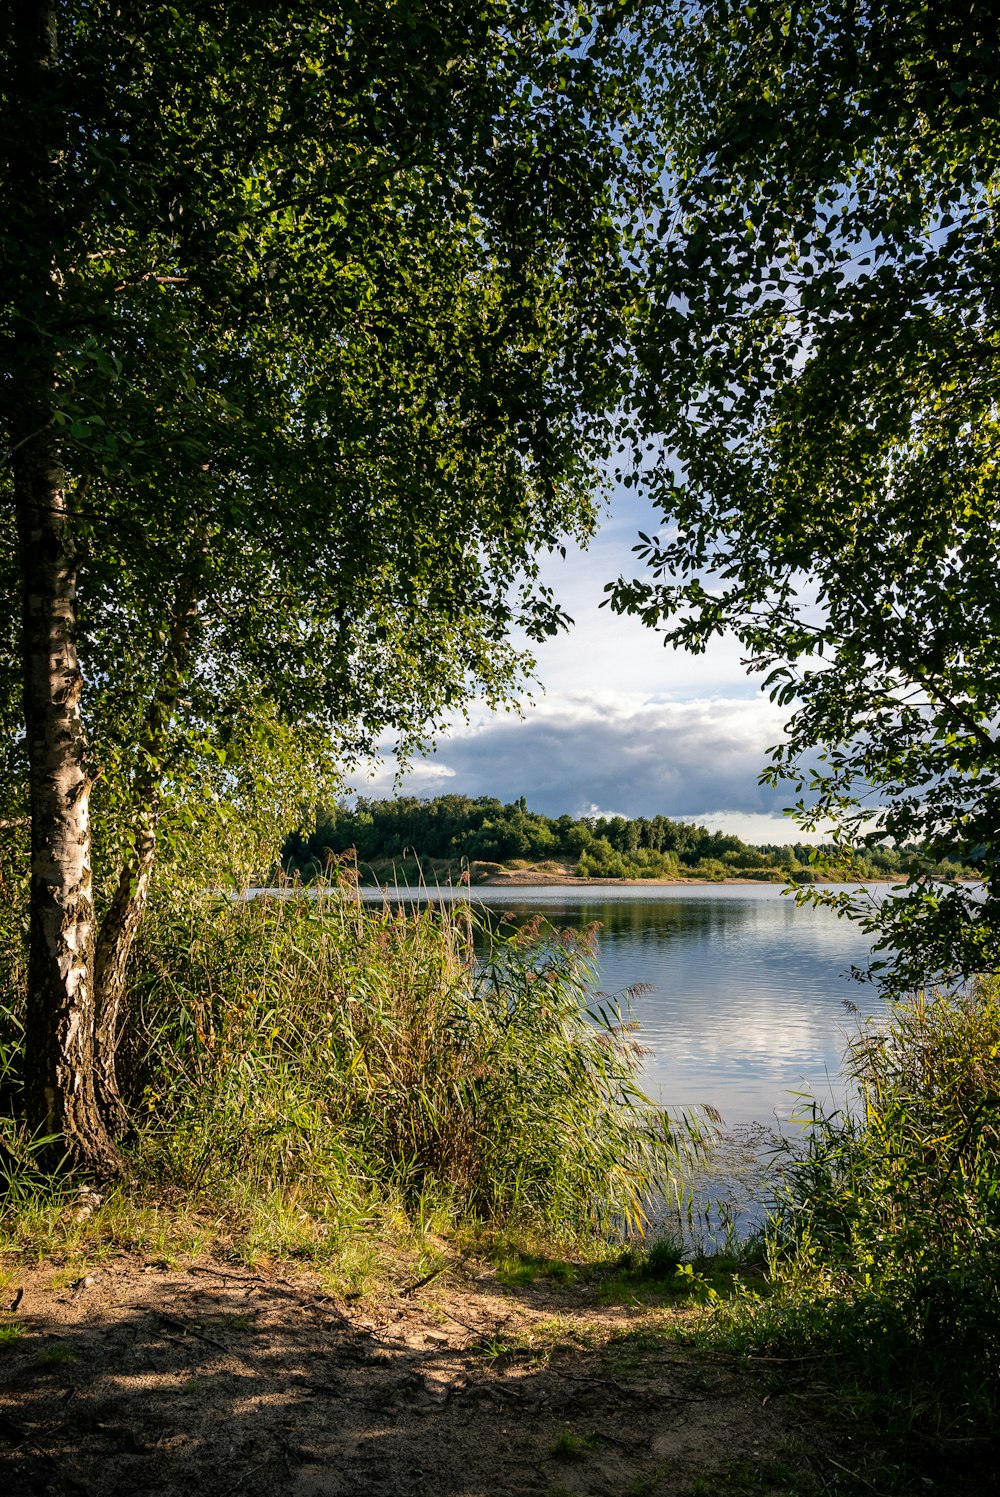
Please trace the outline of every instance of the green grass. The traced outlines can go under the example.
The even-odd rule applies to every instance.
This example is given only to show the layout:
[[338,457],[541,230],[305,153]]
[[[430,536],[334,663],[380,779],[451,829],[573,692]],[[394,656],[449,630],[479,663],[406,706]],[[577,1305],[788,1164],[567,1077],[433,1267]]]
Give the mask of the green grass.
[[600,1443],[599,1437],[594,1435],[581,1436],[568,1429],[564,1429],[557,1434],[549,1450],[549,1458],[566,1463],[575,1463],[584,1460],[587,1454],[597,1448]]
[[587,1274],[587,1264],[537,1251],[509,1241],[491,1244],[490,1256],[494,1265],[497,1282],[510,1287],[527,1287],[541,1281],[554,1285],[571,1285]]
[[72,1349],[64,1347],[53,1347],[41,1352],[36,1359],[37,1366],[59,1366],[71,1364],[77,1362],[77,1354]]
[[710,1472],[696,1475],[690,1489],[690,1497],[766,1497],[825,1497],[850,1490],[859,1493],[865,1489],[866,1482],[852,1483],[850,1488],[831,1485],[828,1472],[821,1477],[804,1465],[801,1459],[765,1458],[754,1462],[730,1462]]
[[662,1468],[657,1468],[654,1472],[647,1476],[636,1478],[625,1490],[624,1497],[644,1497],[653,1492],[663,1476]]
[[[477,929],[469,908],[404,910],[361,904],[350,890],[314,886],[309,895],[153,907],[134,953],[119,1076],[135,1129],[128,1160],[134,1183],[115,1191],[87,1220],[75,1220],[72,1185],[43,1179],[13,1121],[0,1122],[12,1180],[0,1206],[0,1228],[9,1246],[68,1251],[110,1243],[176,1257],[214,1245],[251,1264],[270,1257],[305,1258],[338,1278],[344,1292],[363,1293],[389,1271],[387,1261],[448,1235],[508,1234],[566,1246],[620,1238],[642,1226],[646,1201],[669,1188],[681,1161],[704,1150],[705,1138],[691,1118],[670,1119],[644,1096],[637,1081],[640,1061],[627,1013],[614,1002],[589,1003],[593,939],[535,924],[504,936]],[[16,1096],[21,1045],[18,1003],[0,1015],[0,1043],[11,1096]],[[565,1253],[550,1277],[575,1273]]]

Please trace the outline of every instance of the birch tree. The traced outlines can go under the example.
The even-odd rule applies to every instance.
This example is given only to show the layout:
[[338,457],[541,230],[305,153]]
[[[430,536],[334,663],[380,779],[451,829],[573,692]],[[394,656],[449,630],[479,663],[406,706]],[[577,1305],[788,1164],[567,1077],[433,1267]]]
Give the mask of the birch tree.
[[3,646],[7,810],[31,817],[31,870],[25,1117],[31,1129],[58,1136],[76,1160],[107,1173],[119,1166],[115,1054],[130,952],[153,872],[165,805],[209,763],[219,769],[255,720],[357,754],[391,731],[406,752],[476,691],[500,701],[517,688],[531,659],[509,643],[513,625],[539,640],[564,622],[557,602],[536,582],[540,553],[590,532],[637,292],[621,230],[642,162],[622,147],[636,96],[613,6],[487,3],[265,5],[200,1],[186,7],[79,0],[15,0],[4,18],[2,279],[6,469],[0,567],[19,603]]

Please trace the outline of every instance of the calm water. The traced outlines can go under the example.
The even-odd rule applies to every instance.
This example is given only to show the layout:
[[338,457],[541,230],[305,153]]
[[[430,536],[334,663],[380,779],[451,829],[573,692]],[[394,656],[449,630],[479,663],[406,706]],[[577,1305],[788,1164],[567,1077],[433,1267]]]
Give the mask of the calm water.
[[[709,1103],[717,1107],[729,1127],[754,1122],[785,1124],[801,1105],[794,1093],[809,1091],[825,1104],[842,1102],[841,1061],[846,1040],[859,1021],[845,1009],[845,999],[869,1014],[882,1008],[870,987],[850,980],[849,968],[866,961],[870,947],[856,926],[824,908],[798,907],[777,885],[725,886],[488,888],[472,890],[472,900],[526,919],[540,912],[558,926],[578,928],[600,921],[600,987],[613,995],[641,982],[652,986],[634,1005],[642,1042],[652,1050],[646,1062],[648,1086],[669,1106]],[[451,897],[451,890],[400,891],[404,899]]]

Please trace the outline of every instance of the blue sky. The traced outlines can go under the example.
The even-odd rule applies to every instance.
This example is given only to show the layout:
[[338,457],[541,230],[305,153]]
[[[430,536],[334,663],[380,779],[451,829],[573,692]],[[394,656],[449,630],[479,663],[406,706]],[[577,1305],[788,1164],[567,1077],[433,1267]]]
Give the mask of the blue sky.
[[[774,791],[756,783],[770,746],[778,739],[789,709],[775,709],[740,663],[740,646],[721,639],[705,655],[691,656],[664,648],[661,638],[633,618],[620,618],[599,607],[605,584],[624,572],[633,576],[640,563],[630,554],[640,529],[656,532],[656,521],[642,496],[619,489],[590,549],[547,561],[544,577],[575,622],[570,632],[537,648],[539,686],[519,716],[474,709],[468,722],[456,722],[428,758],[418,761],[399,782],[402,792],[426,796],[452,792],[515,799],[523,793],[530,808],[551,815],[597,812],[689,818],[735,832],[751,841],[798,840],[802,835],[780,811],[792,799],[788,790]],[[371,779],[355,778],[353,787],[369,795],[392,794],[395,767],[389,759]]]

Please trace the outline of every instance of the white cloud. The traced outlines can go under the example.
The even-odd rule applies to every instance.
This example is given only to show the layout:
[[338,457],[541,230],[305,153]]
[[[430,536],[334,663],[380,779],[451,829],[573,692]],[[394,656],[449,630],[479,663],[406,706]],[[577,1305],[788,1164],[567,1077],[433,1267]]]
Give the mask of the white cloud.
[[[779,814],[791,795],[756,783],[770,746],[780,737],[785,713],[763,698],[700,697],[685,701],[657,701],[634,693],[607,691],[553,693],[539,701],[522,720],[508,714],[481,714],[455,724],[435,754],[420,760],[401,778],[402,792],[428,796],[447,792],[496,796],[507,802],[524,794],[530,807],[548,814],[596,815],[595,808],[630,816],[662,814],[697,820],[745,835],[741,827],[753,832],[752,841],[798,840],[797,828]],[[355,788],[368,795],[392,794],[395,766],[388,761],[369,782],[355,781]]]
[[[696,820],[759,842],[807,839],[780,811],[793,799],[790,789],[776,791],[756,783],[770,746],[780,740],[789,710],[775,708],[760,692],[760,678],[750,676],[741,662],[742,648],[728,635],[716,640],[699,656],[664,649],[661,636],[633,618],[620,618],[601,606],[606,582],[642,574],[642,566],[630,552],[640,530],[655,534],[658,522],[644,498],[622,490],[589,550],[546,559],[541,577],[575,621],[572,630],[536,648],[540,688],[521,716],[473,708],[468,719],[457,719],[439,741],[438,752],[415,763],[397,785],[402,792],[424,796],[453,792],[512,800],[523,794],[531,808],[550,814],[662,814]],[[376,768],[371,779],[356,776],[353,787],[368,795],[387,796],[396,792],[395,766],[390,760]]]
[[832,839],[832,828],[825,827],[816,832],[806,832],[791,818],[782,814],[743,811],[731,809],[707,810],[695,818],[683,818],[697,821],[712,830],[719,830],[739,837],[751,845],[772,844],[782,845],[792,843],[818,844]]
[[741,663],[744,649],[730,635],[715,639],[704,653],[695,655],[664,647],[662,635],[632,617],[622,617],[601,606],[605,584],[623,575],[629,578],[642,575],[642,566],[630,552],[639,530],[655,531],[657,523],[646,507],[630,493],[616,496],[616,514],[606,522],[587,551],[569,550],[566,558],[550,557],[544,565],[542,578],[574,620],[573,628],[537,647],[538,677],[549,692],[625,691],[658,698],[686,699],[698,696],[756,697],[759,681],[751,679]]

